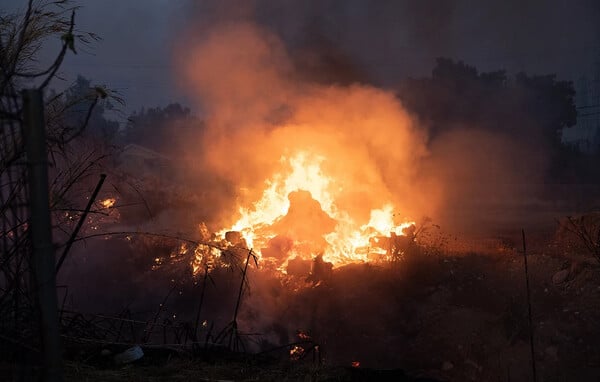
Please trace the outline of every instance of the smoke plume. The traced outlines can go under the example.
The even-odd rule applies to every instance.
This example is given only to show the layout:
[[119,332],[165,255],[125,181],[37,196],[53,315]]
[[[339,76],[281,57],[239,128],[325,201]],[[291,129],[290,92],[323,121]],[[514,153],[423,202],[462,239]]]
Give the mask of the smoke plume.
[[427,155],[425,131],[417,126],[392,93],[365,84],[329,85],[309,81],[294,71],[294,65],[282,41],[268,30],[246,21],[217,25],[193,44],[183,43],[176,52],[182,85],[205,110],[206,129],[202,137],[185,137],[193,146],[186,149],[187,161],[202,169],[196,172],[216,174],[235,189],[235,200],[222,200],[221,224],[231,224],[232,204],[247,205],[259,199],[267,180],[282,167],[281,158],[294,156],[298,152],[321,158],[321,170],[332,177],[337,190],[336,207],[364,220],[368,220],[370,211],[389,201],[395,205],[398,213],[415,218],[432,213],[437,205],[437,192],[427,192],[426,182],[420,173],[420,163]]

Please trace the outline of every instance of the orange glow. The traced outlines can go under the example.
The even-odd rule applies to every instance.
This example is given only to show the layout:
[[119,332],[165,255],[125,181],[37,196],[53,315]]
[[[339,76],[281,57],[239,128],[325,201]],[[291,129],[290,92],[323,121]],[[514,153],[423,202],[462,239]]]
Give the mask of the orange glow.
[[336,201],[343,196],[345,190],[339,178],[323,170],[327,157],[306,151],[300,151],[292,156],[283,156],[279,162],[279,170],[264,182],[265,188],[260,199],[252,203],[252,207],[239,207],[240,219],[229,228],[217,233],[222,238],[228,230],[240,232],[245,239],[248,249],[252,248],[261,258],[270,258],[278,263],[280,271],[284,271],[289,261],[295,258],[309,260],[322,253],[324,261],[331,262],[335,266],[368,261],[370,256],[376,255],[385,256],[388,251],[387,245],[378,245],[379,239],[387,237],[393,234],[402,235],[405,228],[414,224],[410,221],[399,221],[394,214],[393,204],[388,201],[381,201],[381,208],[371,210],[367,221],[362,221],[349,210],[339,208]]
[[297,345],[294,345],[290,350],[290,359],[293,360],[299,360],[304,355],[305,351],[305,349]]
[[[428,216],[436,207],[441,191],[432,180],[419,178],[421,161],[428,156],[426,131],[419,129],[393,92],[359,84],[341,86],[312,83],[294,75],[294,61],[288,57],[284,43],[267,30],[249,23],[218,25],[196,44],[185,43],[178,47],[176,58],[180,83],[206,110],[205,127],[200,137],[185,136],[186,163],[200,174],[216,174],[234,192],[225,194],[218,188],[205,190],[215,204],[211,206],[210,224],[216,226],[216,237],[200,234],[219,246],[252,249],[265,267],[287,273],[293,267],[299,275],[306,270],[306,262],[318,258],[339,267],[347,264],[384,261],[400,254],[394,252],[395,241],[417,217]],[[192,265],[196,273],[225,262],[214,248],[200,245]],[[227,240],[227,233],[235,242]]]
[[116,201],[116,199],[114,198],[108,198],[103,200],[99,203],[105,208],[111,208],[115,205]]
[[302,340],[306,340],[307,341],[312,339],[312,337],[308,334],[302,331],[298,331],[297,334],[298,338]]

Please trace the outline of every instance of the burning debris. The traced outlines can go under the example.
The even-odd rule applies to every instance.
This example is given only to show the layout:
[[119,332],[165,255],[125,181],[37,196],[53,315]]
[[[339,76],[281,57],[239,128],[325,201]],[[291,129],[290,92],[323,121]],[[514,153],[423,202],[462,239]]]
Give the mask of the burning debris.
[[299,330],[297,332],[297,337],[302,340],[311,340],[312,338],[309,334],[303,331]]
[[[283,273],[296,271],[301,260],[311,261],[317,256],[335,268],[349,264],[384,261],[403,252],[399,244],[390,252],[390,237],[404,236],[403,229],[414,225],[415,217],[428,214],[436,205],[437,196],[423,195],[417,176],[419,160],[427,155],[425,133],[417,127],[392,93],[367,86],[325,86],[309,83],[294,76],[292,63],[276,37],[254,25],[242,23],[215,28],[191,49],[187,44],[179,56],[180,73],[187,89],[207,109],[205,129],[200,137],[187,137],[180,154],[186,156],[190,169],[200,174],[214,174],[231,188],[227,197],[214,195],[215,203],[223,208],[206,222],[216,231],[215,241],[226,240],[227,244],[254,250],[264,267]],[[240,237],[227,239],[226,232],[238,232]],[[216,257],[203,250],[200,257]],[[243,239],[246,246],[237,244]],[[244,109],[244,113],[231,112]]]
[[296,361],[300,359],[304,356],[305,352],[304,348],[300,346],[296,345],[294,345],[290,350],[290,359]]
[[[389,202],[384,202],[382,207],[358,213],[344,202],[344,189],[338,185],[336,174],[326,173],[328,161],[322,156],[311,156],[303,152],[295,156],[282,158],[280,170],[265,180],[261,198],[239,209],[239,218],[231,227],[212,233],[204,223],[199,223],[192,237],[177,243],[177,234],[170,240],[172,248],[169,253],[153,257],[153,269],[187,259],[195,276],[214,269],[240,267],[248,251],[252,250],[260,261],[262,268],[276,272],[304,277],[312,284],[327,279],[331,269],[353,263],[382,262],[399,259],[415,246],[415,223],[405,219],[394,213],[393,205]],[[116,205],[116,198],[110,197],[98,202],[105,208],[115,211],[113,215],[118,216],[119,209]],[[167,237],[156,237],[160,241],[166,241]]]
[[320,346],[313,340],[312,336],[301,330],[297,330],[296,334],[299,341],[291,344],[290,343],[289,358],[292,361],[298,361],[304,359],[308,354],[312,354],[312,359],[313,363],[320,365],[322,361],[321,357],[321,353]]
[[116,198],[107,198],[99,202],[106,209],[114,207],[116,202]]
[[[322,169],[323,157],[311,157],[304,152],[289,159],[283,158],[283,170],[265,181],[266,186],[261,198],[250,207],[240,207],[239,212],[241,216],[231,228],[222,231],[214,237],[226,241],[228,246],[235,248],[253,248],[261,259],[285,274],[291,262],[298,264],[298,260],[312,260],[316,255],[318,264],[330,263],[335,267],[358,262],[366,262],[375,255],[390,257],[399,256],[414,239],[414,222],[398,221],[394,215],[392,205],[387,203],[380,209],[371,210],[369,219],[361,222],[347,210],[341,210],[336,201],[342,196],[342,189],[334,182],[335,177],[324,173]],[[323,273],[321,265],[313,270],[312,275]],[[209,252],[203,251],[201,256],[207,256]]]

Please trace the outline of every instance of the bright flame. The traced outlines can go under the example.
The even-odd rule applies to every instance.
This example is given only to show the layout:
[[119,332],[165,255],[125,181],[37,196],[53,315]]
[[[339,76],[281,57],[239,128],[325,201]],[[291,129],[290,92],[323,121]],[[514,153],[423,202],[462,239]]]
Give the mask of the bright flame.
[[290,353],[290,359],[293,360],[299,360],[304,355],[305,351],[305,349],[297,345],[294,345],[290,350],[289,355]]
[[208,272],[214,268],[221,256],[221,252],[217,249],[203,244],[199,244],[194,250],[194,256],[191,263],[193,274],[196,275],[202,272]]
[[[177,76],[192,98],[201,103],[206,111],[205,128],[201,135],[202,150],[198,150],[198,141],[193,133],[183,138],[190,167],[216,174],[227,184],[239,186],[239,216],[232,221],[221,221],[221,227],[230,227],[217,233],[215,241],[218,245],[252,248],[265,267],[301,274],[306,270],[306,261],[318,258],[335,266],[398,257],[402,247],[393,243],[409,223],[396,213],[427,214],[436,207],[438,189],[435,182],[421,178],[420,164],[429,156],[427,135],[416,124],[392,92],[363,84],[347,86],[323,85],[294,74],[295,60],[287,55],[284,42],[267,30],[250,23],[216,24],[198,44],[182,39],[176,50]],[[233,230],[243,236],[244,245],[226,240],[225,233]],[[229,210],[216,204],[213,219],[227,219]],[[210,200],[228,203],[232,201],[215,188]]]
[[115,205],[116,201],[116,199],[114,198],[108,198],[103,200],[99,203],[105,208],[111,208]]
[[323,260],[337,266],[353,263],[370,261],[372,256],[389,254],[389,238],[404,234],[403,230],[415,224],[408,221],[399,222],[395,219],[393,203],[387,201],[378,209],[371,210],[369,220],[361,222],[347,211],[338,209],[336,201],[345,190],[335,177],[322,171],[327,157],[301,151],[292,156],[283,156],[280,161],[280,170],[265,182],[265,189],[260,199],[254,203],[251,208],[239,207],[240,218],[232,227],[217,233],[221,238],[229,231],[239,231],[245,239],[248,248],[253,248],[260,257],[274,260],[284,272],[289,261],[295,258],[309,260],[322,253]]

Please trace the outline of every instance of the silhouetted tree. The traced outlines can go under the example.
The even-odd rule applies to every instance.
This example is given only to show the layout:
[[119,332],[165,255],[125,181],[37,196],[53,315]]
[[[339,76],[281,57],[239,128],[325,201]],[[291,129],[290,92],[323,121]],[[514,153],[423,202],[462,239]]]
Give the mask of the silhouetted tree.
[[551,153],[552,161],[551,175],[556,178],[570,168],[569,162],[578,154],[573,148],[567,147],[561,143],[561,130],[575,125],[577,116],[574,100],[575,91],[571,81],[558,81],[555,75],[531,76],[520,72],[512,79],[507,77],[505,71],[498,71],[479,73],[475,67],[446,58],[438,58],[431,77],[405,80],[399,88],[399,95],[406,107],[416,115],[430,129],[430,137],[434,139],[443,132],[460,127],[471,127],[486,129],[512,137],[523,143],[541,147]]
[[514,88],[513,92],[516,96],[521,95],[522,99],[514,98],[520,102],[514,107],[523,114],[529,114],[532,118],[532,124],[539,126],[547,133],[544,135],[555,148],[561,147],[561,129],[575,126],[577,114],[574,100],[575,92],[572,81],[557,81],[555,75],[529,76],[524,73],[518,73],[515,78]]
[[178,103],[172,103],[163,108],[158,107],[145,109],[143,107],[139,112],[135,112],[129,117],[123,133],[123,142],[126,144],[133,143],[145,146],[158,151],[163,151],[167,147],[173,145],[179,128],[193,128],[202,125],[199,121],[192,116],[189,108],[183,106]]
[[[113,109],[114,105],[110,98],[106,99],[102,102],[97,102],[96,97],[98,91],[98,87],[92,86],[90,80],[78,74],[76,81],[65,91],[63,103],[68,107],[65,114],[65,123],[75,125],[80,125],[87,119],[86,134],[90,135],[95,138],[100,138],[106,142],[110,142],[115,139],[119,130],[119,122],[107,119],[105,115],[106,111]],[[97,103],[90,113],[90,106],[96,102]],[[112,100],[116,100],[113,96]]]

